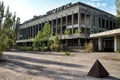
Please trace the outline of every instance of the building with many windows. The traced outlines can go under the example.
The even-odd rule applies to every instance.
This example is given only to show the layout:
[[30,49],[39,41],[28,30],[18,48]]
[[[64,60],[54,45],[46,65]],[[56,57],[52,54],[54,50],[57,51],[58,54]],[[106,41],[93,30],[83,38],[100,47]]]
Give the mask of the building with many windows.
[[[61,41],[64,45],[71,46],[78,46],[82,48],[84,47],[84,44],[86,40],[90,40],[90,34],[97,33],[114,29],[116,29],[115,22],[115,16],[111,14],[96,8],[80,2],[76,2],[78,3],[71,3],[64,5],[60,7],[47,12],[45,15],[35,16],[31,19],[21,24],[17,27],[17,39],[16,41],[17,45],[22,46],[22,45],[31,46],[32,44],[33,39],[37,33],[38,31],[42,30],[43,26],[44,26],[45,22],[49,22],[50,26],[51,24],[51,28],[52,36],[55,36],[53,35],[58,34]],[[70,34],[68,35],[65,34],[65,30],[68,29],[70,32]]]

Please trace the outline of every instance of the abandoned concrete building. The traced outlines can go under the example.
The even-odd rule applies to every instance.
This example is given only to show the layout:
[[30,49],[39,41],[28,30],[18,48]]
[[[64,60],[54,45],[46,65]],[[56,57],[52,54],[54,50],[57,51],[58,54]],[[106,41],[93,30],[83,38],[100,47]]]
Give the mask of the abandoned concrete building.
[[[107,31],[114,29],[116,29],[115,18],[116,18],[115,16],[111,14],[96,8],[80,2],[76,2],[78,3],[71,3],[64,5],[60,7],[47,12],[45,15],[35,16],[31,19],[21,24],[17,27],[17,39],[16,41],[17,45],[21,46],[25,45],[27,46],[31,46],[32,44],[33,39],[37,33],[38,31],[42,30],[43,26],[44,26],[45,22],[49,22],[50,26],[51,24],[51,28],[52,36],[53,36],[56,34],[58,34],[61,42],[65,45],[69,46],[70,47],[75,47],[79,46],[80,48],[84,48],[84,44],[86,40],[90,40],[91,39],[90,34],[94,34],[102,32]],[[106,36],[103,40],[103,43],[102,43],[98,42],[96,44],[96,42],[98,39],[98,37],[92,36],[92,38],[95,42],[96,50],[100,50],[102,48],[100,47],[99,49],[99,43],[104,45],[101,46],[106,47],[108,47],[113,45],[115,44],[111,44],[111,41],[113,41],[113,37],[106,38]],[[70,34],[68,35],[64,34],[64,33],[66,29],[70,30]],[[104,42],[107,42],[106,45],[104,43]],[[110,49],[109,47],[108,49]],[[111,49],[113,49],[112,47]]]

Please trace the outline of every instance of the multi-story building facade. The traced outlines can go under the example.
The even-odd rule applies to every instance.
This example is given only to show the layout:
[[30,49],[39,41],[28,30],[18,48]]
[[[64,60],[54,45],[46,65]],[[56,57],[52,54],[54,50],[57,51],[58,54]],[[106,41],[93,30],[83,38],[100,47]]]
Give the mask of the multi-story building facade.
[[[32,44],[33,39],[39,30],[40,31],[41,31],[45,23],[45,22],[49,22],[50,26],[51,24],[51,28],[52,36],[54,36],[56,34],[58,34],[60,39],[62,43],[68,46],[77,46],[84,47],[84,45],[85,41],[90,39],[90,34],[92,33],[96,33],[108,30],[111,30],[116,28],[115,23],[115,16],[106,12],[93,7],[83,3],[79,2],[75,3],[71,3],[64,5],[60,7],[47,12],[45,15],[35,16],[31,19],[21,24],[17,27],[17,38],[16,42],[18,45],[22,45],[31,46]],[[70,30],[70,34],[69,35],[65,35],[64,33],[66,29]]]

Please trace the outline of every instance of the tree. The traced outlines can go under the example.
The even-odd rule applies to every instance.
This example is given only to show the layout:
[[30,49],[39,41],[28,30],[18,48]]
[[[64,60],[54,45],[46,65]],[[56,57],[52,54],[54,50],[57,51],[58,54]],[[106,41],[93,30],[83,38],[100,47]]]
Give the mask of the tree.
[[50,49],[53,51],[57,51],[59,48],[60,43],[59,45],[59,39],[58,35],[55,35],[52,42],[54,42],[50,45]]
[[117,16],[120,17],[120,0],[116,0],[115,2],[116,6],[117,10],[116,8]]
[[120,0],[116,0],[115,2],[116,6],[117,18],[116,19],[117,27],[120,27]]
[[46,22],[42,30],[43,31],[39,31],[33,40],[33,48],[36,50],[42,50],[43,51],[49,48],[50,46],[50,41],[51,43],[50,39],[51,35],[50,24],[47,22]]
[[39,31],[33,40],[33,46],[34,50],[40,50],[41,44],[42,44],[41,41],[42,43],[41,39],[43,38],[43,34],[42,31]]
[[43,28],[43,35],[45,36],[43,36],[45,40],[48,40],[51,35],[50,25],[47,21],[47,24],[46,22]]
[[16,18],[16,14],[12,15],[12,14],[9,10],[9,5],[6,10],[5,8],[4,3],[5,2],[1,2],[0,0],[0,52],[1,52],[6,49],[8,49],[13,45],[15,41],[14,40],[14,34],[16,26],[17,25],[19,20],[20,20],[17,16]]

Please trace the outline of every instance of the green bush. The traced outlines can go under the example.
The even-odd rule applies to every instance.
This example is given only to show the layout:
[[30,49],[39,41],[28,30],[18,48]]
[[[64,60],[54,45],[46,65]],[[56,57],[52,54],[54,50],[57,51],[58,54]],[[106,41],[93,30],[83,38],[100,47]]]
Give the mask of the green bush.
[[66,51],[63,53],[68,56],[70,56],[70,52]]
[[79,33],[78,32],[78,29],[75,29],[75,34]]
[[120,49],[119,48],[116,52],[116,53],[120,53]]
[[66,35],[70,35],[70,29],[66,29],[64,33]]
[[50,47],[51,50],[54,51],[58,51],[59,46],[56,44],[52,44]]
[[91,51],[92,53],[92,47],[93,49],[92,45],[92,41],[88,42],[90,43],[85,42],[85,50],[90,53]]
[[25,46],[18,48],[23,51],[30,51],[34,49],[32,47],[28,47]]
[[50,49],[53,51],[58,51],[59,49],[59,39],[58,35],[55,35],[53,39],[53,41],[50,46]]

